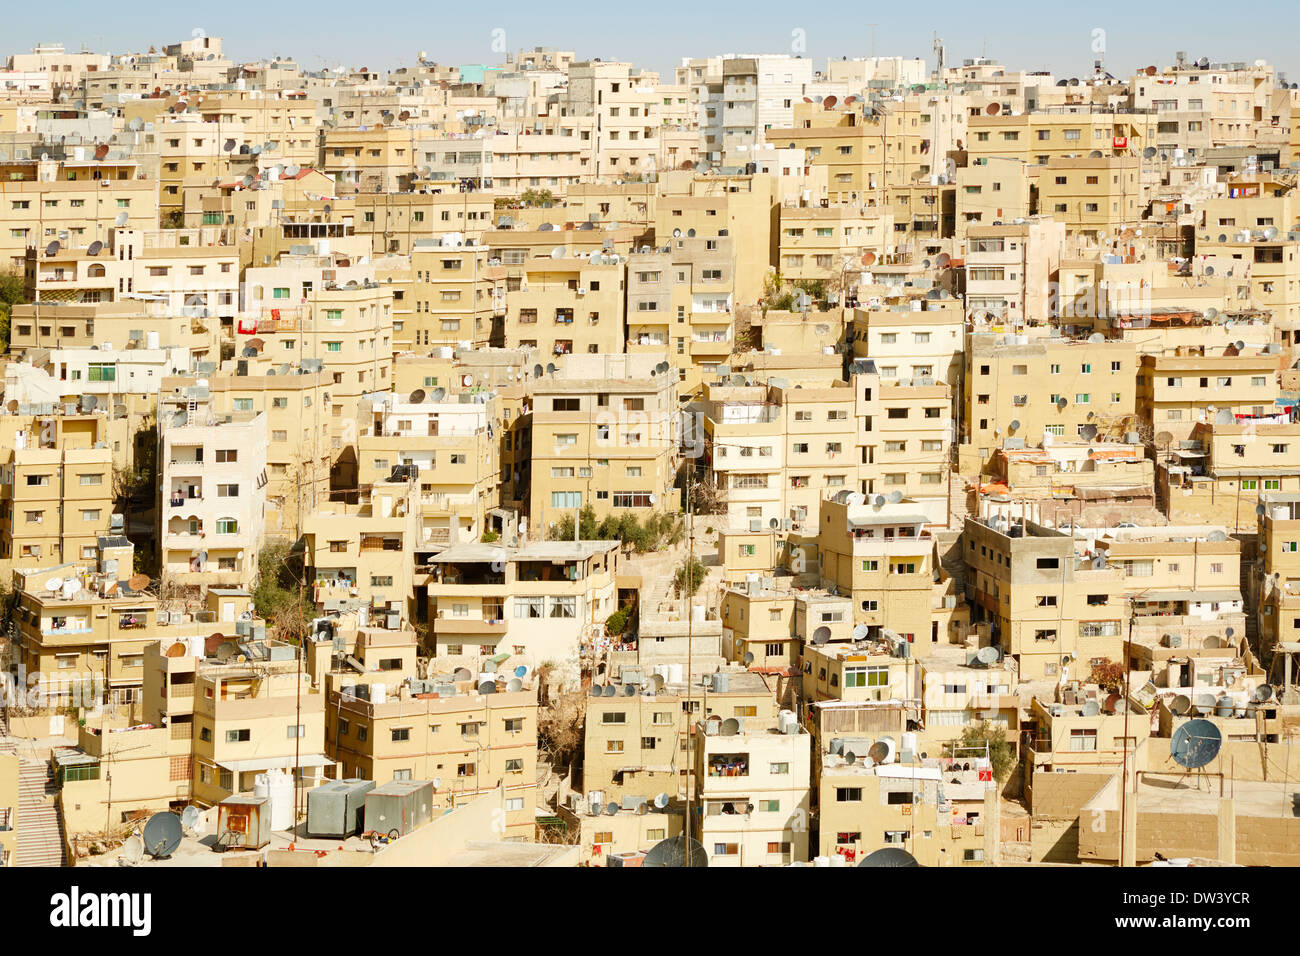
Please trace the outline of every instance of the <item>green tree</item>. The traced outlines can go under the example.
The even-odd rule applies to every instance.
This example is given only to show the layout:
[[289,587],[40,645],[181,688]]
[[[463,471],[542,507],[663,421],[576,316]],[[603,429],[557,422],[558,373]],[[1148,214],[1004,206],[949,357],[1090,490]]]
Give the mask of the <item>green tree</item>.
[[706,575],[706,568],[700,559],[692,557],[684,560],[675,573],[673,581],[677,593],[679,597],[686,593],[693,597],[701,586]]
[[315,615],[315,606],[305,586],[301,588],[302,598],[299,602],[299,583],[304,572],[303,555],[284,539],[267,542],[259,554],[257,583],[253,590],[254,611],[274,628],[277,639],[298,643]]
[[1014,745],[1007,739],[1005,727],[986,721],[979,725],[965,726],[957,743],[945,745],[946,754],[951,757],[973,758],[980,751],[987,749],[994,777],[999,784],[1004,783],[1016,765],[1016,755]]
[[529,188],[522,193],[520,197],[521,204],[525,206],[541,206],[549,202],[554,203],[554,194],[548,189],[542,189],[540,190]]
[[25,286],[23,277],[15,273],[0,274],[0,351],[8,351],[10,336],[10,318],[12,306],[26,301]]

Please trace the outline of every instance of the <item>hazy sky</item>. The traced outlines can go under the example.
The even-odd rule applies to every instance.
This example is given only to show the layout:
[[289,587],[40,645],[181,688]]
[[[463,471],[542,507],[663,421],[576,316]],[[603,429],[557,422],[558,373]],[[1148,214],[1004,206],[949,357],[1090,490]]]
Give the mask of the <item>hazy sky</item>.
[[[1216,61],[1267,59],[1284,72],[1293,66],[1293,38],[1300,27],[1300,8],[1293,4],[1252,5],[1250,16],[1232,17],[1223,3],[1191,0],[1176,5],[1100,0],[1064,9],[1045,2],[950,2],[944,0],[908,5],[908,17],[846,0],[818,0],[802,4],[757,0],[711,5],[692,0],[577,2],[414,3],[406,0],[369,4],[323,0],[308,4],[260,0],[227,0],[209,12],[174,11],[135,0],[109,7],[86,0],[68,0],[54,8],[15,3],[6,11],[0,53],[22,52],[38,42],[63,42],[67,48],[132,53],[190,37],[197,30],[225,38],[227,52],[234,60],[293,55],[305,69],[342,64],[382,70],[411,61],[420,49],[442,64],[500,62],[492,43],[510,50],[543,45],[575,50],[580,58],[626,59],[646,68],[666,71],[683,57],[723,53],[805,53],[820,67],[827,58],[871,54],[873,20],[877,54],[931,57],[934,29],[946,41],[949,63],[985,53],[1012,68],[1048,69],[1060,76],[1081,75],[1092,69],[1094,30],[1105,30],[1106,67],[1121,78],[1142,65],[1171,63],[1177,50]],[[795,30],[804,30],[804,49],[791,49]]]

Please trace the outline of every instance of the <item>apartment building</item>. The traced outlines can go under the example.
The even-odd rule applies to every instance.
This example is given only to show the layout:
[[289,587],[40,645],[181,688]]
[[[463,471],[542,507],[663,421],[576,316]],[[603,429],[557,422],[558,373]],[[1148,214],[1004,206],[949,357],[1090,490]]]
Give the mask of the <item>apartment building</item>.
[[1212,524],[1226,527],[1238,532],[1256,529],[1256,510],[1260,493],[1300,491],[1300,469],[1293,460],[1300,424],[1291,423],[1289,414],[1280,414],[1271,420],[1248,420],[1233,424],[1205,423],[1196,425],[1190,439],[1175,443],[1157,464],[1157,496],[1171,521],[1181,524]]
[[791,714],[778,721],[753,718],[705,718],[695,720],[693,745],[698,796],[702,813],[693,820],[694,837],[705,847],[710,867],[775,866],[808,859],[809,780],[812,738]]
[[383,784],[393,780],[433,780],[436,809],[457,807],[501,786],[505,794],[505,840],[532,840],[536,832],[537,688],[534,679],[518,680],[518,687],[503,680],[492,683],[492,691],[485,693],[477,682],[449,677],[426,680],[407,679],[395,687],[370,684],[368,697],[349,693],[346,688],[328,694],[325,733],[327,753],[338,762],[336,779],[355,777]]
[[619,802],[625,799],[652,800],[662,792],[675,799],[678,794],[699,785],[689,778],[688,744],[694,719],[735,719],[765,722],[776,719],[776,699],[768,679],[760,674],[734,668],[702,678],[689,678],[682,671],[674,681],[672,672],[666,680],[642,666],[623,666],[617,679],[595,684],[586,704],[583,755],[583,787],[586,794],[604,802]]
[[908,380],[881,376],[871,360],[857,360],[849,366],[850,384],[854,392],[855,444],[859,446],[858,459],[859,492],[870,496],[886,495],[892,500],[908,499],[914,510],[933,524],[946,524],[949,510],[948,475],[955,426],[952,416],[953,395],[949,386],[923,377]]
[[1232,345],[1218,355],[1201,348],[1175,348],[1173,354],[1141,356],[1137,376],[1137,413],[1154,433],[1167,433],[1170,437],[1164,444],[1188,440],[1198,424],[1271,424],[1281,411],[1276,402],[1280,395],[1278,376],[1281,355],[1270,348],[1237,351]]
[[15,353],[35,349],[57,350],[71,348],[90,350],[95,347],[105,350],[145,347],[185,349],[194,360],[215,360],[218,347],[218,338],[215,324],[196,317],[185,320],[175,315],[164,303],[136,300],[105,303],[34,303],[12,306],[10,350]]
[[440,239],[449,234],[459,234],[477,245],[494,221],[493,196],[487,192],[458,190],[449,185],[443,188],[432,187],[418,192],[359,192],[352,201],[355,234],[371,236],[371,255],[391,254],[410,255],[418,241]]
[[418,507],[420,518],[417,547],[434,548],[477,540],[487,527],[487,513],[499,503],[501,476],[500,442],[494,434],[501,426],[500,401],[489,391],[460,391],[451,400],[444,389],[417,389],[405,397],[389,392],[374,393],[362,400],[358,424],[358,475],[361,488],[387,479],[394,467],[414,468],[419,482]]
[[405,295],[406,315],[400,335],[394,330],[395,345],[420,349],[431,346],[470,344],[479,347],[487,346],[493,335],[494,325],[505,312],[505,271],[493,257],[493,251],[482,245],[463,245],[444,240],[414,240],[411,253],[411,280]]
[[[1137,354],[1134,344],[1120,341],[1084,342],[1053,337],[1001,336],[981,333],[971,334],[967,344],[964,407],[962,412],[961,441],[976,455],[962,462],[962,470],[983,468],[995,449],[1015,437],[1037,445],[1046,436],[1068,438],[1083,436],[1085,427],[1093,437],[1116,437],[1132,429],[1136,411]],[[1046,392],[1033,385],[1044,381],[1053,383]]]
[[991,156],[957,167],[955,175],[954,231],[959,240],[971,227],[991,226],[996,222],[1005,223],[1029,216],[1032,196],[1029,165],[1015,157]]
[[556,246],[550,258],[536,258],[524,263],[519,270],[521,282],[517,295],[506,295],[504,339],[507,348],[534,348],[542,356],[551,357],[590,353],[622,353],[625,341],[624,286],[626,265],[619,256],[598,254],[570,256],[562,247]]
[[159,485],[157,503],[160,569],[163,575],[181,586],[251,587],[256,578],[257,560],[266,526],[268,415],[262,411],[244,420],[218,418],[207,386],[190,386],[178,394],[160,395],[158,408],[159,446],[158,455]]
[[955,392],[960,388],[964,345],[964,316],[961,300],[954,297],[946,298],[913,297],[902,294],[854,309],[851,334],[853,356],[858,359],[871,358],[882,380],[932,379],[937,382],[945,382]]
[[689,392],[697,390],[704,376],[724,364],[737,345],[734,332],[735,272],[733,265],[733,238],[725,236],[716,238],[684,237],[672,238],[659,248],[642,247],[627,258],[627,326],[626,349],[629,353],[666,353],[680,377],[680,391]]
[[1148,111],[1118,111],[1081,106],[1020,112],[985,109],[982,113],[971,115],[968,121],[968,149],[973,160],[1007,158],[1041,166],[1073,157],[1085,157],[1098,150],[1106,157],[1139,156],[1147,146],[1156,144],[1156,118]]
[[966,589],[974,626],[988,624],[989,642],[1017,661],[1021,680],[1059,678],[1090,671],[1090,662],[1103,659],[1122,660],[1125,581],[1121,570],[1076,555],[1073,537],[1024,519],[1010,519],[999,513],[984,520],[966,518],[961,545],[967,568]]
[[1065,242],[1066,228],[1064,222],[1036,217],[1018,224],[972,226],[967,229],[966,280],[966,313],[996,324],[1019,328],[1026,324],[1043,325],[1052,314],[1052,284],[1059,268]]
[[6,437],[0,461],[0,559],[8,569],[58,565],[93,566],[99,559],[98,541],[109,534],[114,503],[114,453],[109,441],[109,419],[103,414],[53,414],[36,416],[7,415],[0,419],[0,428]]
[[0,261],[16,272],[23,272],[28,248],[47,249],[53,241],[87,247],[95,241],[107,242],[114,228],[157,229],[158,205],[157,183],[138,177],[135,163],[91,162],[67,163],[51,160],[0,163],[4,174],[0,187]]
[[1051,157],[1038,173],[1038,212],[1064,224],[1067,235],[1095,240],[1116,239],[1125,228],[1139,224],[1144,203],[1144,192],[1140,176],[1142,161],[1134,156],[1124,154],[1111,157]]
[[1259,517],[1259,543],[1257,556],[1251,569],[1247,599],[1254,607],[1260,649],[1267,654],[1280,642],[1300,642],[1300,558],[1296,543],[1300,538],[1300,493],[1274,493],[1260,494],[1263,512]]
[[[236,422],[247,422],[260,415],[266,418],[266,531],[268,535],[284,535],[296,541],[307,518],[329,500],[331,465],[335,451],[341,444],[341,424],[327,412],[332,378],[322,371],[307,371],[300,366],[273,366],[262,355],[246,345],[243,358],[235,360],[233,374],[229,371],[207,376],[210,401],[216,415]],[[173,380],[165,383],[175,387],[195,387],[197,380],[187,379],[187,386],[178,386]]]
[[870,251],[878,257],[885,254],[894,237],[884,210],[867,210],[859,206],[836,205],[823,208],[818,206],[798,207],[782,206],[780,210],[780,233],[779,266],[782,277],[793,282],[823,282],[827,289],[847,297],[849,290],[848,272],[852,269],[856,277],[860,258]]
[[99,560],[91,569],[67,564],[14,572],[13,589],[17,595],[15,617],[18,638],[11,649],[11,665],[40,691],[44,707],[59,709],[74,705],[73,695],[95,688],[94,699],[131,708],[130,715],[143,719],[154,712],[146,705],[141,710],[141,693],[146,681],[145,654],[149,644],[203,641],[219,623],[246,617],[251,620],[251,597],[243,591],[212,588],[197,608],[164,602],[150,592],[132,590],[123,580],[130,575],[133,550],[127,540],[119,536],[101,538]]
[[936,759],[900,761],[895,759],[877,766],[838,754],[822,755],[818,809],[819,852],[824,856],[844,856],[846,865],[853,865],[877,850],[890,848],[906,850],[922,867],[983,866],[992,861],[986,847],[1000,839],[983,820],[989,813],[988,803],[998,799],[990,771]]
[[1251,301],[1271,311],[1282,345],[1294,350],[1300,319],[1300,274],[1297,259],[1300,237],[1292,228],[1296,218],[1293,187],[1270,176],[1255,174],[1227,180],[1226,195],[1206,199],[1202,224],[1198,223],[1195,246],[1197,255],[1209,256],[1220,274],[1227,273],[1240,281],[1248,281]]
[[616,576],[618,543],[610,541],[551,541],[508,547],[478,543],[451,546],[430,558],[430,578],[427,590],[431,640],[438,656],[456,660],[482,660],[504,652],[526,657],[535,662],[554,662],[566,683],[576,680],[580,645],[598,631],[605,619],[617,609]]
[[764,284],[769,268],[776,265],[779,247],[779,206],[772,177],[764,175],[704,175],[688,172],[665,172],[659,177],[660,191],[654,210],[654,234],[657,243],[684,238],[721,239],[730,236],[734,256],[733,307],[754,304],[764,292]]
[[257,775],[277,771],[290,773],[300,792],[318,785],[334,762],[325,754],[325,694],[313,684],[295,646],[254,636],[248,624],[243,633],[221,641],[210,641],[169,653],[175,642],[158,640],[145,650],[145,711],[152,723],[166,725],[173,736],[189,740],[189,751],[184,760],[173,756],[172,776],[198,807],[211,807],[233,794],[251,792]]
[[675,489],[680,453],[677,429],[677,380],[662,354],[644,353],[624,355],[571,355],[560,361],[556,370],[532,379],[532,478],[530,508],[531,524],[538,534],[590,505],[598,516],[630,514],[643,517],[652,513],[679,511],[679,495]]
[[863,495],[849,493],[821,501],[817,543],[823,581],[852,598],[852,621],[867,625],[867,636],[876,636],[885,628],[916,645],[915,654],[923,655],[925,646],[950,643],[951,636],[940,628],[940,619],[931,609],[942,602],[943,588],[937,582],[934,538],[926,529],[927,517],[904,504],[866,502]]
[[314,583],[313,599],[327,611],[337,610],[347,603],[362,604],[388,619],[414,620],[414,552],[421,539],[418,483],[412,471],[397,465],[390,475],[371,483],[365,493],[359,493],[355,505],[344,502],[322,502],[316,511],[304,518],[302,536],[306,580]]

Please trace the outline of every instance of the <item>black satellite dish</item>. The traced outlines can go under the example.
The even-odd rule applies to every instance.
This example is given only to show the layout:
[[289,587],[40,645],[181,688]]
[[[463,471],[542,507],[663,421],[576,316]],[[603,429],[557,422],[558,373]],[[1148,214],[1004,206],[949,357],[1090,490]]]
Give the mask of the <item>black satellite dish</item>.
[[1213,760],[1218,754],[1222,744],[1222,733],[1213,722],[1203,719],[1191,719],[1177,728],[1171,738],[1170,747],[1171,757],[1181,766],[1190,770],[1201,768]]
[[[686,849],[686,837],[680,835],[662,840],[649,850],[642,863],[642,867],[683,867],[687,866]],[[708,856],[703,846],[693,839],[689,839],[690,863],[691,868],[708,868]]]
[[176,814],[168,811],[155,814],[145,823],[142,836],[146,852],[157,859],[166,859],[180,846],[183,836],[183,827],[180,817]]
[[886,847],[873,852],[868,855],[858,863],[858,867],[921,867],[919,863],[908,851],[895,847]]

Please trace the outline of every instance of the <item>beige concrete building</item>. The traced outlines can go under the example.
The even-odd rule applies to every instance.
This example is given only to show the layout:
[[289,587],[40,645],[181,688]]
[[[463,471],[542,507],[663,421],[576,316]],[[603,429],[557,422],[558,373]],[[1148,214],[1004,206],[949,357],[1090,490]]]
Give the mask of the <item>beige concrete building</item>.
[[652,513],[679,511],[679,493],[674,489],[679,463],[677,380],[660,354],[644,353],[633,355],[571,355],[557,362],[557,371],[532,380],[532,479],[529,518],[535,534],[541,535],[564,518],[590,506],[599,518],[627,513],[642,518]]

